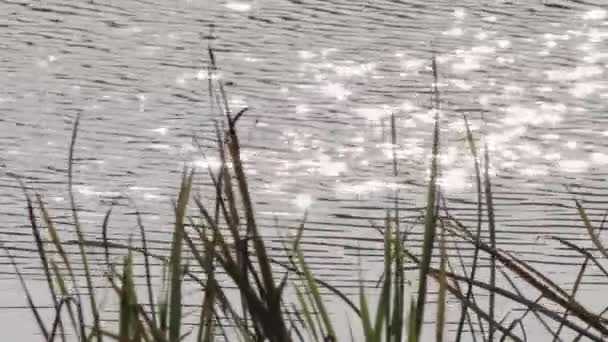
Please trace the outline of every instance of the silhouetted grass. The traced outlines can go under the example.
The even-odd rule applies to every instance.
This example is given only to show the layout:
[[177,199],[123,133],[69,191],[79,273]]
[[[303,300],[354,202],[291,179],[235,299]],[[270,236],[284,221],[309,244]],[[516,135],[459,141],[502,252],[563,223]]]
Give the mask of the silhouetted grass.
[[[301,246],[306,230],[306,214],[293,237],[285,238],[282,250],[288,261],[279,261],[270,254],[271,249],[257,224],[253,198],[242,161],[237,124],[248,108],[234,112],[229,108],[223,84],[211,77],[218,69],[213,51],[209,49],[209,100],[221,121],[216,124],[217,149],[221,163],[218,170],[208,168],[206,172],[214,187],[211,206],[193,190],[193,179],[201,174],[189,169],[184,170],[176,200],[173,204],[175,221],[167,256],[152,253],[147,244],[146,228],[138,210],[135,215],[142,247],[114,242],[108,235],[112,208],[108,208],[101,226],[101,240],[85,240],[72,189],[72,166],[80,116],[76,116],[69,151],[68,188],[76,241],[67,240],[60,235],[40,195],[36,195],[37,209],[23,184],[28,216],[35,244],[55,310],[51,320],[46,321],[35,304],[25,280],[8,248],[4,246],[14,267],[43,339],[47,341],[134,341],[175,342],[183,340],[209,341],[334,341],[347,336],[336,323],[329,296],[345,303],[357,319],[349,322],[350,340],[373,342],[421,341],[426,308],[430,301],[428,282],[434,281],[439,287],[433,328],[435,341],[460,340],[468,333],[473,341],[527,341],[526,324],[542,324],[554,341],[565,340],[574,332],[580,340],[602,341],[608,334],[608,321],[602,317],[605,311],[597,313],[577,301],[576,296],[588,265],[593,264],[608,278],[608,273],[595,254],[608,255],[597,230],[592,225],[580,201],[574,201],[582,222],[596,250],[590,250],[558,237],[551,238],[585,257],[572,289],[565,289],[534,267],[498,245],[487,144],[484,148],[483,177],[476,142],[465,116],[466,137],[476,175],[477,221],[471,228],[452,215],[438,185],[440,142],[440,96],[437,86],[439,75],[435,59],[432,64],[434,86],[432,92],[435,115],[428,186],[423,224],[423,240],[421,252],[409,247],[405,228],[400,226],[399,193],[395,192],[395,208],[387,210],[383,226],[369,225],[382,233],[383,253],[382,277],[377,282],[378,300],[373,304],[361,279],[356,300],[317,276]],[[116,328],[102,323],[91,270],[95,267],[88,255],[93,247],[103,248],[105,285],[118,304]],[[201,300],[196,319],[196,329],[185,329],[186,279],[200,288]],[[513,319],[497,318],[496,298],[505,299],[525,311]],[[460,302],[460,312],[455,333],[447,331],[447,306],[451,299]],[[68,244],[77,244],[84,273],[84,284],[75,275],[72,259],[65,249]],[[447,253],[449,244],[471,246],[473,257],[469,270],[458,249],[456,260]],[[419,272],[416,297],[406,295],[407,268],[416,264]],[[393,176],[399,178],[395,117],[391,116]],[[135,257],[143,257],[144,293],[136,287]],[[477,273],[483,256],[489,260],[490,279],[480,279]],[[159,262],[163,276],[154,279],[151,259]],[[483,222],[487,222],[489,241],[482,239]],[[458,273],[452,264],[455,260],[462,270]],[[480,298],[486,294],[488,299],[487,307]],[[499,273],[507,282],[496,281]],[[523,285],[536,291],[521,291]],[[41,223],[48,235],[43,237]],[[464,331],[465,320],[470,331]]]

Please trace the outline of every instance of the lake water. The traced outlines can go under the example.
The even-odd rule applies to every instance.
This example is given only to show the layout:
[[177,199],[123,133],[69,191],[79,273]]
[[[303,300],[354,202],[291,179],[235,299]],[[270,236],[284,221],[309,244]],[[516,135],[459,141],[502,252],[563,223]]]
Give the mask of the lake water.
[[[380,236],[370,226],[370,220],[381,221],[385,209],[392,206],[394,189],[399,189],[403,223],[412,223],[422,213],[434,113],[430,110],[431,58],[436,55],[442,104],[441,185],[455,214],[467,223],[475,220],[473,165],[464,138],[463,113],[468,116],[477,137],[484,133],[490,149],[497,212],[498,246],[515,252],[563,284],[573,283],[581,260],[544,236],[557,235],[590,246],[571,198],[583,199],[595,226],[599,226],[608,196],[604,185],[608,170],[608,8],[604,1],[449,1],[257,0],[252,2],[127,0],[64,1],[0,1],[0,241],[11,248],[27,278],[42,278],[32,244],[21,189],[8,172],[21,175],[29,187],[41,192],[66,237],[71,234],[66,188],[67,152],[74,116],[82,112],[75,166],[75,191],[89,239],[99,239],[103,215],[112,201],[117,203],[110,230],[112,240],[125,242],[136,230],[132,199],[142,214],[154,246],[161,248],[171,235],[170,199],[175,197],[183,165],[205,168],[207,164],[191,140],[194,133],[208,147],[213,146],[214,122],[207,99],[207,45],[214,47],[232,109],[251,108],[238,123],[258,213],[267,236],[285,236],[274,224],[276,217],[282,226],[293,225],[308,207],[310,213],[305,245],[319,273],[338,285],[351,286],[360,247],[373,275],[373,261],[379,259]],[[4,254],[1,258],[0,321],[5,325],[31,320],[14,274]],[[396,115],[399,177],[393,177],[390,112]],[[580,291],[593,300],[598,282],[591,268]],[[11,340],[34,340],[29,329],[8,329]],[[412,247],[420,246],[420,226],[413,230]],[[202,172],[196,184],[209,184]]]

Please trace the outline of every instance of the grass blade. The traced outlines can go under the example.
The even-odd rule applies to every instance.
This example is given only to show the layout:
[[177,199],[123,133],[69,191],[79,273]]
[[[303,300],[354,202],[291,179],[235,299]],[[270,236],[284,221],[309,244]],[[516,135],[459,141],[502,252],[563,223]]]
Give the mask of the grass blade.
[[575,202],[578,212],[591,239],[591,240],[595,246],[605,258],[608,258],[608,252],[596,233],[594,228],[591,223],[587,215],[585,210],[579,201],[575,199]]
[[93,317],[93,332],[97,339],[97,342],[102,342],[103,338],[102,338],[99,313],[97,308],[96,297],[91,275],[87,254],[84,245],[84,236],[80,224],[78,216],[78,212],[75,201],[73,189],[73,161],[75,145],[77,140],[77,136],[80,119],[80,113],[78,113],[75,119],[72,131],[72,135],[69,149],[68,160],[68,192],[71,210],[77,236],[79,243],[79,248],[84,270],[87,289],[89,293],[88,296],[90,303],[90,307]]
[[436,222],[437,215],[435,211],[437,190],[438,166],[439,140],[439,104],[437,84],[438,81],[436,59],[433,58],[432,66],[433,66],[435,101],[435,113],[432,152],[430,170],[430,178],[427,190],[427,198],[425,219],[422,258],[420,265],[418,296],[416,305],[415,332],[416,338],[420,337],[423,322],[427,291],[427,277],[430,267],[435,236]]
[[301,251],[297,249],[296,254],[301,269],[304,275],[306,281],[306,285],[309,291],[310,291],[316,307],[320,314],[324,324],[326,335],[335,338],[335,333],[330,319],[320,295],[318,287],[316,282],[308,266]]
[[446,300],[446,286],[447,282],[446,273],[446,266],[447,256],[445,238],[445,230],[441,228],[440,241],[440,266],[438,278],[439,285],[438,300],[437,298],[438,303],[436,317],[436,342],[442,342],[444,337],[445,318]]
[[175,210],[175,228],[173,234],[169,264],[170,283],[169,290],[169,327],[169,341],[178,341],[180,337],[182,314],[182,242],[185,228],[184,219],[192,185],[193,172],[189,173],[185,171],[183,175],[182,182]]
[[[494,251],[496,248],[496,232],[494,214],[493,195],[492,197],[491,183],[489,175],[489,155],[487,143],[486,142],[484,150],[484,179],[485,195],[488,218],[490,241],[490,246]],[[490,324],[488,336],[488,341],[494,341],[495,328],[493,324],[495,315],[495,296],[494,292],[490,291],[489,296],[489,310]],[[492,253],[490,256],[490,284],[493,288],[496,283],[496,256]]]
[[296,295],[301,309],[305,319],[306,327],[306,331],[314,337],[314,341],[319,342],[319,336],[317,327],[312,318],[312,315],[307,303],[307,301],[298,286],[295,286]]
[[137,317],[133,315],[133,308],[136,304],[135,294],[133,282],[132,261],[132,254],[130,250],[124,259],[123,268],[122,284],[120,292],[119,332],[119,342],[129,342],[133,340],[134,331],[133,326]]
[[363,330],[366,342],[374,342],[374,331],[372,327],[370,315],[365,292],[363,284],[360,278],[359,292],[359,296],[361,315],[361,319],[363,327]]
[[[574,298],[577,293],[584,274],[586,270],[590,258],[586,257],[578,273],[572,289],[571,297]],[[553,342],[557,342],[559,336],[564,326],[563,322],[568,319],[569,310],[566,308],[562,317],[562,321],[555,334]]]
[[139,228],[142,247],[144,257],[144,261],[146,284],[147,288],[149,305],[151,312],[152,318],[151,316],[152,321],[156,324],[157,318],[154,298],[154,294],[152,289],[152,285],[150,263],[146,237],[145,230],[142,220],[140,212],[136,209],[135,211],[137,220],[137,224]]
[[162,286],[158,302],[159,324],[159,328],[165,338],[168,331],[169,303],[169,294],[170,280],[168,275],[169,271],[169,267],[168,264],[163,264],[162,269]]
[[381,339],[383,325],[386,325],[386,333],[385,335],[386,339],[390,339],[390,326],[389,322],[391,309],[390,303],[391,293],[392,267],[392,257],[391,239],[393,234],[392,231],[392,224],[389,212],[387,212],[387,217],[385,221],[384,244],[384,279],[376,314],[376,318],[374,326],[374,340],[379,342]]
[[395,288],[393,300],[393,309],[391,327],[392,325],[391,332],[393,336],[392,341],[402,342],[403,331],[406,326],[404,319],[405,303],[405,277],[404,256],[401,232],[397,226],[395,230],[395,237],[394,242],[395,254],[394,259],[395,267],[394,284]]
[[49,340],[49,336],[48,331],[40,314],[37,307],[34,302],[31,293],[15,260],[9,250],[6,246],[2,245],[9,260],[13,267],[18,278],[22,288],[25,293],[28,304],[30,310],[33,314],[39,329],[47,342]]
[[410,308],[408,314],[408,327],[407,331],[408,333],[408,337],[407,342],[416,342],[418,341],[418,337],[416,331],[416,324],[417,326],[416,320],[418,316],[416,307],[416,303],[413,299],[411,300],[410,301]]
[[[477,154],[477,150],[473,136],[466,115],[463,115],[466,131],[466,138],[469,146],[469,150],[473,159],[473,165],[475,172],[475,179],[477,199],[477,220],[476,235],[477,239],[481,239],[481,231],[483,220],[481,175],[478,155]],[[460,342],[462,332],[464,324],[465,316],[468,311],[466,305],[461,303],[461,309],[455,341]],[[470,277],[475,281],[479,256],[479,248],[475,245],[474,249]],[[472,284],[468,284],[466,295],[467,300],[471,299],[473,294],[472,291]]]
[[106,267],[110,267],[111,264],[110,259],[110,254],[107,234],[107,230],[109,225],[109,221],[112,211],[112,206],[111,206],[106,213],[102,225],[102,239],[104,242],[104,254],[106,265]]
[[[58,298],[53,281],[46,252],[37,222],[33,206],[32,201],[27,191],[24,183],[19,179],[18,180],[25,197],[27,206],[28,215],[34,239],[35,239],[36,247],[43,269],[44,273],[53,303],[54,308],[59,308],[59,303]],[[63,323],[58,315],[58,325],[61,332],[62,340],[65,340],[65,336],[63,333]],[[51,336],[54,337],[54,328]]]

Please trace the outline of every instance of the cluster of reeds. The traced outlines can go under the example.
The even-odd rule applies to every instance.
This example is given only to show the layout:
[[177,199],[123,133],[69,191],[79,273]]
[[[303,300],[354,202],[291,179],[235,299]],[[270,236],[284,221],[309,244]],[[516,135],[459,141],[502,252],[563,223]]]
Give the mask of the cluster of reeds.
[[[68,188],[84,281],[74,273],[74,259],[66,251],[66,240],[61,237],[40,195],[31,197],[23,184],[29,220],[54,307],[50,322],[41,314],[13,257],[9,254],[26,295],[43,339],[47,341],[178,341],[182,340],[213,341],[217,339],[247,341],[335,341],[339,338],[371,342],[418,341],[421,337],[429,301],[428,281],[434,281],[438,288],[432,328],[435,340],[526,341],[526,324],[541,324],[554,341],[567,339],[601,341],[608,335],[608,321],[602,316],[607,309],[598,313],[579,303],[575,296],[586,268],[591,262],[608,278],[608,273],[594,252],[558,237],[552,238],[585,257],[573,290],[565,289],[528,263],[497,246],[488,146],[484,146],[482,159],[465,116],[466,136],[475,173],[477,194],[477,225],[469,228],[450,213],[437,183],[440,127],[437,67],[433,59],[435,119],[427,200],[423,223],[423,246],[420,254],[409,249],[405,231],[399,224],[399,207],[388,210],[383,227],[379,228],[384,240],[384,270],[378,283],[379,301],[372,305],[362,282],[358,299],[351,298],[339,289],[316,277],[300,247],[305,229],[305,218],[292,238],[283,243],[284,262],[273,258],[257,223],[254,204],[241,158],[237,124],[245,109],[234,114],[229,107],[222,81],[210,76],[216,72],[215,58],[210,48],[209,99],[224,119],[216,125],[220,168],[206,170],[214,186],[215,197],[211,204],[193,191],[194,170],[184,170],[177,200],[173,203],[175,220],[168,255],[158,255],[147,250],[145,229],[137,212],[141,247],[113,242],[107,236],[112,208],[106,212],[100,241],[87,241],[83,233],[72,189],[72,164],[79,122],[76,117],[69,153]],[[113,328],[102,322],[96,288],[92,279],[89,250],[101,247],[105,250],[105,283],[118,301],[117,326]],[[195,283],[202,294],[195,329],[184,328],[184,280]],[[336,327],[331,310],[327,306],[327,293],[344,302],[359,320],[348,327]],[[596,249],[605,258],[608,253],[581,204],[577,200],[578,213]],[[466,266],[461,257],[449,257],[446,246],[455,240],[473,248],[472,264]],[[414,263],[419,269],[417,297],[406,295],[406,264]],[[524,311],[516,317],[497,317],[496,297],[508,300]],[[446,332],[446,307],[449,300],[456,300],[461,309],[454,331]],[[145,288],[137,289],[133,264],[135,257],[144,258]],[[490,277],[481,280],[477,273],[483,256],[489,260]],[[159,285],[151,275],[153,260],[161,265],[163,275]],[[110,256],[110,250],[124,250],[120,262]],[[393,147],[396,141],[396,132],[393,118]],[[506,280],[497,284],[497,272]],[[343,334],[337,330],[347,328],[351,333]],[[489,239],[481,239],[486,231]],[[459,269],[452,264],[458,260]],[[73,292],[69,288],[85,290]],[[288,288],[294,295],[286,295]],[[395,160],[394,173],[398,176]]]

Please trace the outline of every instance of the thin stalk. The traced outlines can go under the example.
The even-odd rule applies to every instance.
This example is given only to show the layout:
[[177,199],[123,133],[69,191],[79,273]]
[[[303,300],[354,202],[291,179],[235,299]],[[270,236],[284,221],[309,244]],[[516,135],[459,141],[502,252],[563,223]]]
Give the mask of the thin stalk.
[[[564,308],[569,308],[575,316],[585,322],[589,323],[597,330],[605,334],[608,333],[608,329],[596,315],[590,312],[573,299],[568,296],[564,298],[542,283],[538,280],[518,263],[514,260],[512,256],[509,258],[498,249],[494,249],[483,242],[468,238],[467,242],[479,245],[482,250],[487,253],[493,255],[506,267],[521,277],[529,284],[545,295],[546,298],[554,302]],[[458,236],[458,232],[450,231]],[[535,269],[528,265],[528,268],[533,270]],[[460,235],[462,238],[466,238]]]
[[95,292],[90,270],[86,251],[82,242],[85,240],[80,224],[73,189],[73,159],[78,129],[81,115],[79,112],[75,119],[72,131],[72,135],[69,149],[68,160],[68,192],[71,210],[77,236],[78,237],[80,254],[82,259],[86,282],[89,293],[88,297],[90,302],[91,310],[93,317],[93,328],[98,342],[102,342],[103,338],[101,332],[99,312],[98,312]]
[[[494,213],[494,208],[490,177],[489,176],[489,155],[487,143],[486,142],[484,150],[484,179],[485,195],[488,218],[488,224],[490,239],[490,247],[495,250],[496,248],[496,231]],[[490,256],[490,284],[493,288],[496,283],[496,256],[492,253]],[[495,296],[494,292],[490,291],[489,296],[489,310],[490,322],[494,321],[495,313]],[[491,322],[490,324],[488,338],[490,342],[494,341],[495,328]]]
[[[43,219],[49,233],[49,236],[55,248],[62,260],[66,268],[72,284],[73,289],[77,289],[78,287],[75,276],[66,252],[60,239],[55,226],[45,206],[40,194],[36,194],[37,203]],[[85,336],[85,328],[80,310],[81,296],[78,290],[76,293],[77,303],[79,324],[76,324],[76,318],[71,305],[72,301],[68,302],[67,307],[74,330],[79,336],[79,340]],[[50,261],[52,269],[61,291],[62,296],[66,297],[70,296],[65,285],[62,274],[59,271],[52,259]]]
[[437,303],[436,322],[436,342],[442,342],[444,338],[445,319],[446,313],[445,314],[446,306],[446,287],[447,283],[446,270],[446,265],[447,257],[445,235],[445,230],[442,226],[440,233],[440,267],[438,276],[439,288]]
[[2,244],[2,248],[4,249],[6,254],[16,273],[22,288],[25,293],[28,304],[30,310],[33,314],[39,328],[45,340],[49,341],[49,336],[48,331],[40,314],[33,300],[31,293],[15,260],[13,256],[9,251],[8,247]]
[[[466,130],[466,134],[470,152],[473,159],[473,164],[475,172],[475,179],[477,199],[477,220],[476,235],[477,239],[481,239],[481,231],[483,219],[481,174],[477,150],[473,136],[466,115],[463,115]],[[464,324],[465,314],[467,311],[467,307],[463,304],[461,304],[461,310],[455,341],[460,342]],[[479,257],[479,248],[475,246],[474,250],[470,276],[473,281],[476,277],[477,268]],[[473,294],[472,289],[473,289],[472,284],[467,284],[466,298],[470,299]]]
[[169,263],[170,271],[170,286],[169,309],[169,341],[178,341],[180,337],[181,324],[182,318],[182,243],[184,232],[184,219],[192,185],[193,172],[188,173],[184,172],[176,206],[175,207],[175,226],[173,234],[173,238]]
[[140,236],[142,244],[142,248],[144,257],[144,262],[145,272],[146,284],[148,295],[149,306],[151,311],[151,319],[155,325],[157,323],[156,310],[155,306],[154,295],[152,287],[151,272],[149,256],[147,245],[147,239],[144,226],[142,220],[140,212],[136,207],[135,211],[137,223],[140,232]]
[[[471,338],[473,342],[477,342],[477,338],[475,329],[473,325],[470,312],[467,310],[465,313],[465,317],[471,333]],[[464,276],[467,276],[466,269],[460,250],[456,247],[457,254]],[[477,318],[480,329],[481,334],[484,335],[483,328],[483,324],[480,317],[477,316]],[[448,270],[449,268],[450,272],[455,273],[454,267],[452,265],[449,258],[447,260]],[[454,282],[454,286],[458,291],[462,292],[459,282]],[[475,296],[472,296],[468,299],[475,304]],[[464,303],[461,303],[461,307],[464,306]]]
[[575,200],[575,202],[578,212],[591,239],[594,245],[605,258],[608,258],[608,251],[599,238],[586,213],[584,209],[579,200]]
[[423,322],[427,291],[427,277],[430,267],[435,236],[436,222],[436,215],[435,208],[436,204],[438,167],[439,139],[439,94],[437,86],[438,81],[436,59],[433,58],[432,63],[434,82],[435,104],[435,114],[431,163],[430,168],[430,178],[427,193],[427,199],[425,219],[422,258],[420,265],[418,296],[416,306],[415,328],[414,333],[418,340],[420,336]]
[[[557,336],[560,341],[561,342],[561,340],[557,334],[553,331],[547,322],[543,318],[537,310],[533,310],[534,306],[527,306],[527,310],[530,310],[535,316],[544,328],[553,336]],[[504,271],[500,270],[501,273],[513,289],[518,296],[523,297],[525,296],[523,294],[509,275]],[[537,304],[544,298],[543,293],[533,302]]]
[[[591,259],[588,257],[586,257],[578,273],[574,284],[572,289],[571,296],[573,299],[578,291],[581,282],[589,261]],[[556,336],[553,340],[553,342],[557,342],[557,337],[561,332],[564,326],[564,322],[568,319],[569,310],[565,309],[562,317],[562,321],[556,332]]]
[[[32,201],[25,187],[25,184],[19,179],[18,179],[25,197],[27,205],[28,215],[32,231],[32,235],[35,237],[36,246],[43,269],[47,283],[53,302],[53,306],[58,309],[59,303],[57,295],[53,281],[51,271],[49,268],[49,263],[47,259],[47,255],[40,232],[39,226],[38,226],[33,206]],[[58,320],[61,337],[65,342],[65,335],[63,332],[63,324],[61,319]]]

